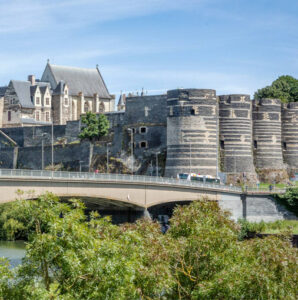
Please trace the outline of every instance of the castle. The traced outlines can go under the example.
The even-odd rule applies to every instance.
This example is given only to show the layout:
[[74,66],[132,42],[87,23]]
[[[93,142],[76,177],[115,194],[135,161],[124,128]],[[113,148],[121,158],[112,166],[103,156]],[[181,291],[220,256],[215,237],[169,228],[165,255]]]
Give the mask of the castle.
[[[137,174],[157,174],[175,178],[178,172],[197,173],[214,176],[225,174],[228,182],[252,182],[263,181],[278,182],[287,181],[290,175],[298,171],[298,102],[284,104],[278,99],[251,100],[249,95],[241,94],[217,96],[215,90],[207,89],[182,89],[170,90],[166,94],[150,96],[142,94],[138,96],[130,95],[121,95],[117,106],[119,111],[114,111],[114,98],[108,94],[105,84],[101,76],[95,80],[95,75],[79,69],[54,66],[48,63],[40,82],[29,81],[30,92],[36,105],[36,90],[43,94],[50,90],[54,121],[58,126],[54,126],[55,156],[55,163],[63,163],[73,169],[78,169],[79,162],[84,161],[84,169],[93,158],[88,157],[88,144],[76,143],[80,128],[80,115],[89,110],[98,113],[105,113],[110,122],[110,134],[105,140],[94,148],[94,155],[106,155],[106,143],[110,143],[111,156],[120,158]],[[31,153],[39,158],[41,141],[45,135],[46,153],[46,161],[45,165],[49,165],[51,134],[49,124],[37,124],[44,126],[32,127],[7,126],[1,130],[0,144],[1,150],[0,157],[1,167],[9,167],[40,168],[40,158],[31,160]],[[7,146],[7,138],[11,138],[18,146],[18,158],[14,157],[16,151]],[[15,103],[8,104],[9,87],[5,90],[4,113]],[[42,96],[43,111],[47,113],[47,96]],[[66,144],[62,147],[56,143],[63,138]],[[133,151],[134,161],[128,159]],[[158,163],[158,169],[151,168]]]

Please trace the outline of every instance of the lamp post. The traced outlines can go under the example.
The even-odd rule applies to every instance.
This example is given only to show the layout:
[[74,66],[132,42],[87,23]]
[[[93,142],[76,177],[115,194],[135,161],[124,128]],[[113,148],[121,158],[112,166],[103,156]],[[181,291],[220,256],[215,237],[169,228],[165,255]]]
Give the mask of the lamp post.
[[111,143],[107,143],[106,146],[106,152],[107,160],[106,165],[107,175],[109,172],[109,146],[113,145]]
[[156,175],[158,178],[158,154],[160,154],[160,152],[155,152],[156,156]]
[[43,133],[41,137],[42,139],[42,168],[40,169],[44,170],[44,138],[46,135],[46,133]]
[[130,132],[131,136],[131,150],[132,162],[131,164],[132,176],[134,172],[134,164],[133,149],[133,130],[132,128],[128,128],[127,131]]
[[81,167],[81,166],[83,162],[84,161],[79,161],[79,172],[81,173],[82,168]]
[[51,159],[52,171],[54,171],[54,126],[53,121],[54,123],[53,116],[53,110],[51,110],[51,119],[52,123],[51,128]]

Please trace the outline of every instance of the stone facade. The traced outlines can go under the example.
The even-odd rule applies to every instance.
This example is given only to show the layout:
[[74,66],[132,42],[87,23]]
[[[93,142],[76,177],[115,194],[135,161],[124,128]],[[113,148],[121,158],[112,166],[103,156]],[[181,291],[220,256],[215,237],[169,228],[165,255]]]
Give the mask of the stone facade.
[[78,120],[81,115],[89,111],[96,113],[114,111],[115,97],[109,94],[108,90],[98,69],[85,69],[52,65],[48,62],[41,80],[36,80],[34,75],[29,75],[27,81],[23,81],[11,80],[8,87],[0,87],[0,97],[4,96],[4,106],[1,110],[2,122],[1,127],[20,127],[37,125],[39,126],[53,123],[59,125],[66,124],[67,121]]
[[283,104],[282,107],[282,141],[284,160],[288,164],[289,168],[295,170],[293,171],[298,171],[298,101],[293,103]]
[[219,137],[221,164],[223,172],[232,173],[237,173],[241,172],[246,173],[255,173],[253,161],[252,144],[252,107],[250,97],[249,95],[225,95],[223,96],[219,96],[219,121],[220,135]]
[[176,177],[178,173],[196,173],[212,175],[216,176],[217,166],[217,102],[215,90],[187,89],[176,90],[168,91],[167,96],[167,151],[166,176],[171,177]]
[[[260,181],[277,182],[288,180],[286,169],[297,170],[298,162],[298,127],[297,121],[298,103],[282,105],[278,99],[267,99],[251,101],[248,95],[228,95],[216,97],[215,90],[189,89],[170,90],[165,95],[146,96],[128,96],[125,100],[125,109],[117,112],[105,112],[110,124],[110,134],[94,147],[94,156],[104,158],[108,149],[110,156],[120,159],[129,170],[133,167],[134,174],[155,174],[176,177],[179,172],[191,172],[215,176],[218,171],[225,172],[232,181],[244,182],[257,181],[256,172]],[[15,166],[29,168],[40,168],[41,141],[44,140],[47,156],[51,157],[50,152],[52,139],[51,126],[27,126],[1,129],[4,134],[0,134],[0,155],[1,167],[10,167]],[[78,170],[80,160],[84,171],[88,171],[89,149],[87,144],[79,142],[78,136],[81,126],[80,120],[71,121],[64,118],[65,125],[55,125],[53,138],[55,147],[54,163],[64,162],[66,168]],[[67,85],[62,85],[64,97],[54,103],[61,103],[69,93]],[[76,105],[82,109],[83,95],[76,97]],[[93,109],[94,103],[98,102],[98,96],[94,96],[87,105]],[[70,114],[67,109],[62,108],[63,116]],[[18,147],[18,151],[13,150],[14,145]],[[48,157],[45,166],[51,162]],[[73,105],[69,100],[69,108]],[[34,161],[34,156],[39,158]]]

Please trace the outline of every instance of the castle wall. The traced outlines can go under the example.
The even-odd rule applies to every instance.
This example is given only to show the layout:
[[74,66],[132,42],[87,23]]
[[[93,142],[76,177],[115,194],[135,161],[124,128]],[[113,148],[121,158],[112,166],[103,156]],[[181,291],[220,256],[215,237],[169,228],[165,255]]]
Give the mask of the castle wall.
[[298,102],[294,102],[292,103],[284,104],[282,107],[282,134],[283,152],[285,161],[291,169],[298,169]]
[[259,169],[270,169],[275,170],[284,169],[281,142],[281,104],[280,100],[276,99],[262,99],[260,100],[255,100],[253,103],[253,127],[254,147],[255,163],[255,167]]
[[[159,95],[155,96],[148,96],[126,97],[126,107],[124,117],[123,137],[125,145],[129,145],[131,137],[127,130],[129,128],[133,129],[134,149],[134,155],[138,157],[144,155],[144,151],[150,152],[152,153],[165,150],[166,146],[166,114],[167,108],[166,99],[166,95]],[[130,152],[130,149],[126,150]]]
[[216,113],[217,107],[217,102],[215,90],[199,89],[181,89],[168,91],[167,96],[167,105],[168,109],[167,116],[167,155],[165,176],[172,177],[176,177],[177,173],[185,172],[187,173],[191,172],[216,176],[217,161],[216,152],[217,142],[216,134],[217,132],[217,117]]
[[222,171],[230,173],[255,173],[253,162],[252,143],[252,105],[249,95],[225,95],[223,96],[219,96],[219,121],[220,135],[219,140]]

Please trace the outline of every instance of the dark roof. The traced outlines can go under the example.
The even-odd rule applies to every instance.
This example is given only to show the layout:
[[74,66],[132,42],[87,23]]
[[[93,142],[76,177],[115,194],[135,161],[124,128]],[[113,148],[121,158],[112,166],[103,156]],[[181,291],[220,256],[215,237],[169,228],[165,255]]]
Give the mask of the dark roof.
[[3,97],[7,89],[7,86],[2,86],[4,87],[0,87],[0,97]]
[[37,85],[33,86],[30,86],[30,93],[32,97],[35,93],[37,89]]
[[90,97],[97,93],[100,98],[110,98],[109,92],[99,71],[98,68],[91,69],[83,68],[60,66],[49,64],[50,69],[54,77],[57,84],[61,81],[64,81],[67,85],[69,89],[69,95],[77,95],[81,92],[86,96]]
[[65,84],[63,81],[60,81],[57,86],[53,92],[54,95],[60,95],[64,94],[64,90]]
[[30,89],[31,83],[28,81],[22,81],[12,80],[11,82],[17,95],[19,100],[22,107],[30,108],[34,108],[33,104],[31,100],[31,96]]
[[46,86],[40,86],[40,90],[42,94],[45,94],[46,90],[48,87],[49,86],[44,85]]

